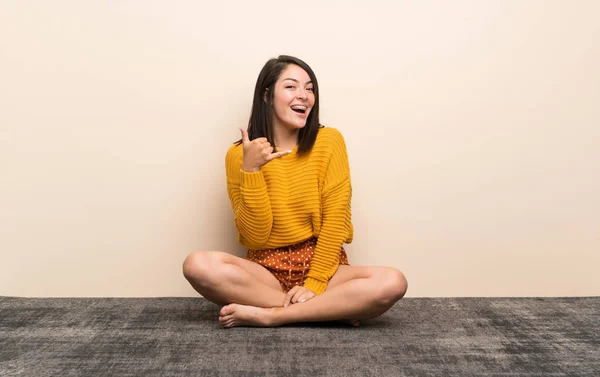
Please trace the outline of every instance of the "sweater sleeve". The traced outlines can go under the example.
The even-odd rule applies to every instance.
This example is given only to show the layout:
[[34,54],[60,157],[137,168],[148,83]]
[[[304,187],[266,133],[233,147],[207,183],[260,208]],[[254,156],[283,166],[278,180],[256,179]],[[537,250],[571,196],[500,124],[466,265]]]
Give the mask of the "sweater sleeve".
[[226,156],[226,169],[228,194],[233,208],[235,224],[239,234],[238,238],[240,243],[251,249],[261,249],[263,244],[269,239],[272,227],[273,218],[270,201],[264,176],[262,171],[256,172],[246,172],[241,169],[242,161],[242,157],[241,146],[238,147],[234,146],[229,149]]
[[329,281],[336,271],[339,265],[339,256],[342,244],[352,236],[351,211],[351,200],[352,192],[348,158],[344,141],[341,134],[337,133],[337,137],[333,140],[331,145],[333,152],[326,172],[322,195],[322,227],[318,239],[314,254],[304,286],[312,290],[318,295],[325,291]]

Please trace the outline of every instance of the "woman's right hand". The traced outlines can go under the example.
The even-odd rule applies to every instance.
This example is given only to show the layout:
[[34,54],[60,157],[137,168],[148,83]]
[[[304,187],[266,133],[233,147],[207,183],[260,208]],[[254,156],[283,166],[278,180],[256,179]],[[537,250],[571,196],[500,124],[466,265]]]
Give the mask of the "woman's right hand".
[[258,172],[262,166],[276,158],[279,158],[292,152],[290,151],[286,151],[273,153],[273,148],[266,138],[262,137],[250,141],[247,130],[240,128],[242,134],[243,152],[243,157],[242,170],[246,172]]

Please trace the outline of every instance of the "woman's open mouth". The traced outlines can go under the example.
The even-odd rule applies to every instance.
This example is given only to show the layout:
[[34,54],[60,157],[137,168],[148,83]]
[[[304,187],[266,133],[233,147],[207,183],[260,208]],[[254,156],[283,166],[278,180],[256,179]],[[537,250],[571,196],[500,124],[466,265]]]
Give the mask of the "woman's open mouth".
[[291,109],[295,112],[299,114],[305,115],[308,107],[300,105],[294,105],[296,106],[291,106]]

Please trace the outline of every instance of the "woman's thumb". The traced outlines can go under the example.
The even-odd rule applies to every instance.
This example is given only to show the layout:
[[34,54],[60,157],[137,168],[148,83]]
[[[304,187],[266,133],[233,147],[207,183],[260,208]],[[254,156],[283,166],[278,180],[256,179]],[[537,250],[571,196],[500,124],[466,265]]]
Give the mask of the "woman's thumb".
[[248,141],[249,143],[249,139],[248,135],[247,130],[243,129],[244,128],[239,128],[239,129],[241,132],[242,137],[242,141],[245,145]]

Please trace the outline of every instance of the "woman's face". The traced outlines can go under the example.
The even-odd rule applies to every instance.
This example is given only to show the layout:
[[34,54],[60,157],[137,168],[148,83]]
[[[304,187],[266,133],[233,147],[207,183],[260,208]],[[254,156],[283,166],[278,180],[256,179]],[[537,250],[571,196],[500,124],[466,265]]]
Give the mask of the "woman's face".
[[282,127],[289,130],[294,130],[303,128],[310,113],[314,105],[315,97],[313,90],[313,85],[307,72],[300,67],[294,64],[289,64],[282,72],[274,87],[273,108],[273,127]]

